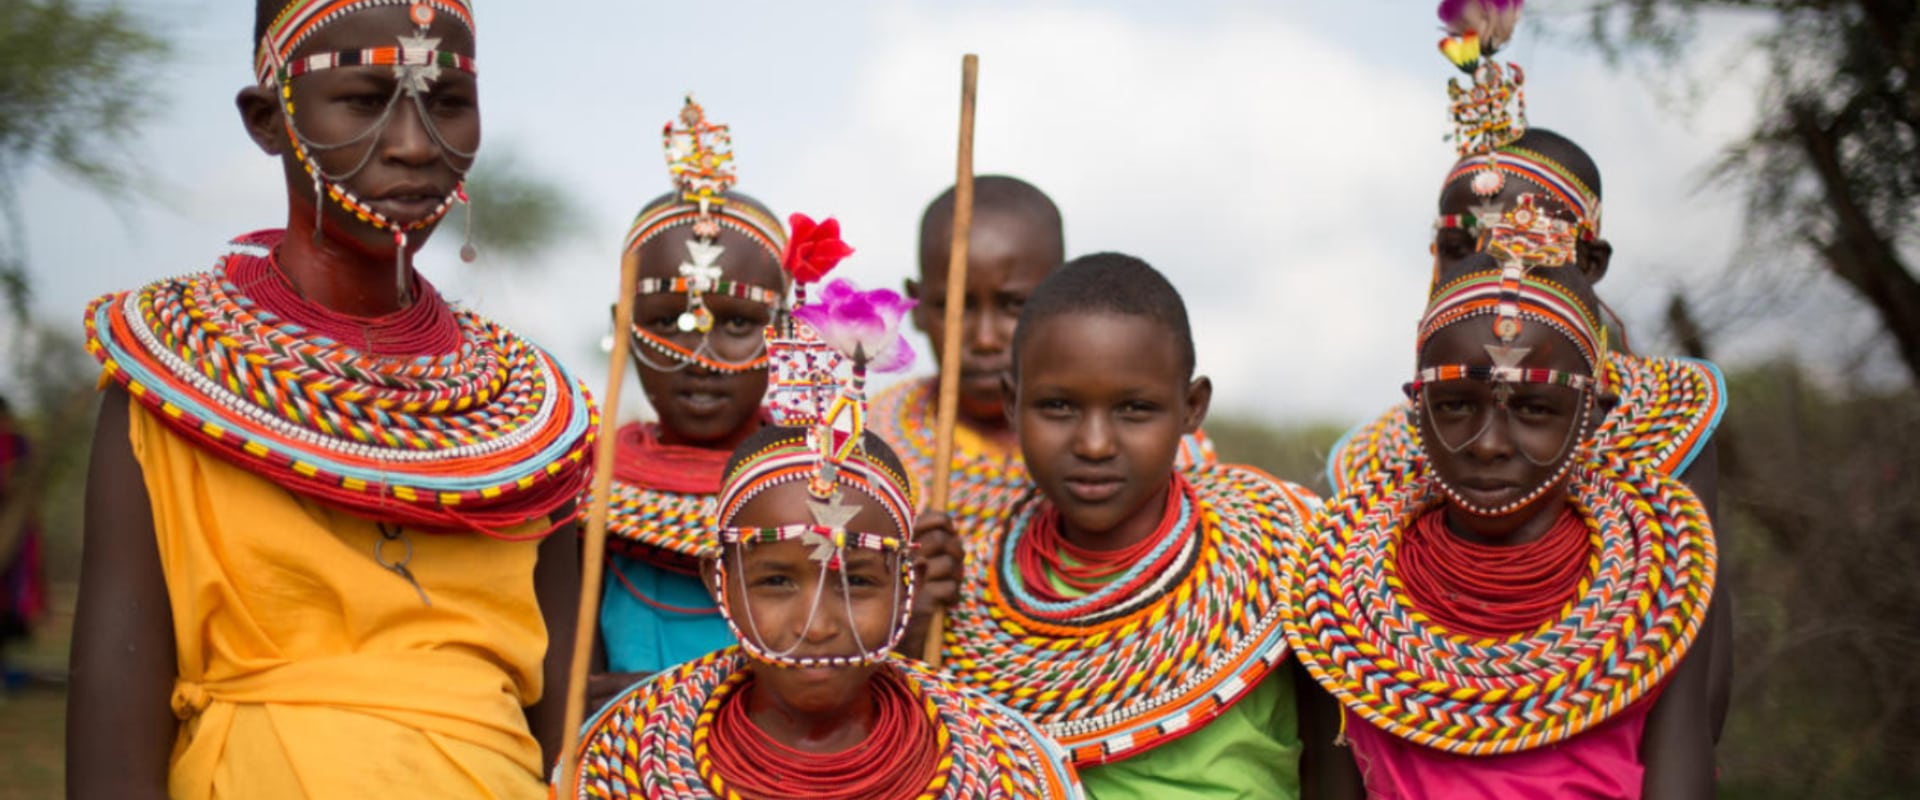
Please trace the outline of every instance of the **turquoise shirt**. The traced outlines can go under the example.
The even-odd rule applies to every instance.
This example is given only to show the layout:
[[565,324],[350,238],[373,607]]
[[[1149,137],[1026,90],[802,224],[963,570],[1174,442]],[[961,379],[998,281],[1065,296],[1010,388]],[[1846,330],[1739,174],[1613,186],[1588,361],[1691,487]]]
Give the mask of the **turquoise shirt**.
[[1078,769],[1089,800],[1221,800],[1247,798],[1271,798],[1291,800],[1300,796],[1299,767],[1301,752],[1290,664],[1284,661],[1255,688],[1202,728],[1122,761]]
[[[662,569],[644,561],[610,553],[600,613],[600,629],[610,672],[658,672],[737,643],[700,578]],[[635,596],[635,590],[647,597],[651,604]],[[660,605],[687,611],[667,610]]]

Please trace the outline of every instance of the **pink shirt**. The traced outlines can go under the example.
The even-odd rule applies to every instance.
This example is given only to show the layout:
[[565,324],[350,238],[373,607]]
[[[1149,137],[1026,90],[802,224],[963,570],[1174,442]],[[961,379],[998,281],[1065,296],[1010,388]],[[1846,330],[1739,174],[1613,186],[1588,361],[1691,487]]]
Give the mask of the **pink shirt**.
[[1563,798],[1605,798],[1609,800],[1638,800],[1642,795],[1642,774],[1639,747],[1653,698],[1647,698],[1599,725],[1561,743],[1522,752],[1487,756],[1464,756],[1414,744],[1373,726],[1351,711],[1346,711],[1346,734],[1369,797],[1378,800],[1480,800],[1485,797],[1506,800],[1559,800]]

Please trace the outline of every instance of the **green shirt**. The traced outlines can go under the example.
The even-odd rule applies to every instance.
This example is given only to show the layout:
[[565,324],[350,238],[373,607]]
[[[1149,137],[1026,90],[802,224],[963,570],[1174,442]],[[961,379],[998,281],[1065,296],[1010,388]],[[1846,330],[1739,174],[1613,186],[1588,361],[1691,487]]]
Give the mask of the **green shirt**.
[[1202,728],[1122,761],[1078,769],[1088,800],[1164,800],[1248,798],[1298,798],[1300,745],[1291,670],[1284,661],[1256,687]]

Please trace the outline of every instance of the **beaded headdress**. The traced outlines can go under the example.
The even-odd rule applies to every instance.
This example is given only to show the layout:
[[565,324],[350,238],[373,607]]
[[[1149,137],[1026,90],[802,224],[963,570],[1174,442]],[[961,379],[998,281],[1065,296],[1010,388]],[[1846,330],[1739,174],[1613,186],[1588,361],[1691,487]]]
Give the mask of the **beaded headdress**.
[[1511,175],[1536,186],[1574,213],[1580,239],[1590,240],[1599,236],[1601,211],[1600,197],[1583,180],[1554,159],[1518,144],[1528,131],[1525,106],[1524,71],[1515,63],[1502,64],[1491,57],[1511,39],[1525,0],[1443,0],[1438,13],[1449,35],[1438,44],[1442,53],[1472,81],[1464,87],[1456,76],[1448,81],[1449,115],[1459,159],[1442,187],[1468,176],[1469,186],[1482,203],[1466,213],[1439,216],[1434,229],[1457,228],[1476,235],[1484,234],[1485,227],[1497,220],[1502,210],[1494,201]]
[[[638,285],[639,294],[686,294],[687,306],[674,325],[682,333],[701,333],[701,343],[691,349],[636,325],[631,332],[640,357],[656,370],[676,370],[694,364],[716,372],[738,372],[765,368],[767,360],[765,349],[744,360],[729,360],[712,351],[707,337],[715,321],[702,296],[714,293],[745,299],[778,311],[784,298],[779,287],[762,287],[724,278],[719,259],[726,249],[718,241],[723,228],[741,233],[779,260],[785,247],[786,235],[778,221],[751,204],[729,197],[728,192],[737,181],[729,126],[711,121],[689,94],[677,116],[662,127],[662,141],[673,189],[669,194],[639,211],[624,242],[628,253],[669,229],[690,225],[694,235],[687,243],[688,253],[675,278],[643,278]],[[650,351],[670,360],[665,364],[654,364],[647,355]]]
[[[466,176],[478,151],[458,151],[439,132],[424,99],[445,68],[477,75],[475,59],[454,52],[438,50],[440,39],[428,36],[432,25],[443,12],[472,33],[475,27],[468,0],[294,0],[267,26],[255,58],[255,73],[261,87],[274,92],[281,103],[286,129],[296,157],[314,181],[317,237],[324,194],[362,222],[393,232],[401,291],[406,292],[406,252],[409,232],[437,224],[454,202],[468,203],[464,179],[425,218],[403,224],[391,220],[350,191],[345,184],[372,161],[375,143],[393,119],[403,97],[414,104],[420,123],[439,150],[440,157],[457,175]],[[396,78],[395,88],[380,116],[361,133],[340,142],[318,142],[303,132],[296,121],[292,82],[297,77],[330,68],[390,65]],[[318,31],[352,13],[372,8],[407,5],[415,33],[397,38],[397,45],[312,54],[295,59],[294,52]],[[327,173],[315,160],[313,154],[366,144],[367,152],[354,167],[340,174]],[[467,239],[460,252],[464,261],[475,260],[469,209]]]
[[[910,559],[906,557],[916,504],[910,479],[867,454],[865,381],[869,370],[889,371],[910,365],[913,353],[897,330],[912,302],[889,290],[859,291],[843,280],[828,285],[816,303],[806,302],[806,285],[819,279],[852,250],[838,240],[838,223],[830,219],[819,225],[797,213],[790,219],[795,233],[783,253],[782,265],[796,281],[794,313],[780,316],[769,330],[769,351],[773,366],[771,409],[775,423],[801,432],[742,460],[723,480],[716,513],[719,556],[714,588],[724,617],[747,651],[775,665],[805,667],[865,664],[885,658],[905,631],[913,590]],[[823,657],[794,657],[798,643],[782,650],[768,647],[747,613],[745,630],[726,599],[727,547],[749,549],[757,543],[802,540],[822,570],[808,618],[820,613],[829,573],[841,572],[847,547],[869,549],[897,557],[905,596],[896,595],[900,614],[884,643],[857,641],[858,654]],[[730,524],[747,502],[774,485],[801,481],[806,483],[811,521],[768,528],[737,527]],[[863,507],[849,498],[848,489],[881,506],[900,534],[853,531],[846,527]],[[852,609],[842,571],[842,597]]]
[[[1567,223],[1551,220],[1535,210],[1530,197],[1524,197],[1503,219],[1492,249],[1500,259],[1498,269],[1478,269],[1437,288],[1419,326],[1415,357],[1440,330],[1474,317],[1490,316],[1498,344],[1484,345],[1492,365],[1444,364],[1419,368],[1406,388],[1410,397],[1429,400],[1423,390],[1440,382],[1466,380],[1493,383],[1493,401],[1504,410],[1518,385],[1528,384],[1567,387],[1580,395],[1579,412],[1558,452],[1538,458],[1522,449],[1521,455],[1543,466],[1558,461],[1556,474],[1520,499],[1498,508],[1483,508],[1468,501],[1443,480],[1440,486],[1457,504],[1481,516],[1496,516],[1524,507],[1562,479],[1576,459],[1563,458],[1567,449],[1585,429],[1597,396],[1606,390],[1606,340],[1603,329],[1587,302],[1566,286],[1544,276],[1549,273],[1562,280],[1580,280],[1579,273],[1568,269],[1536,274],[1534,268],[1544,265],[1562,266],[1571,260],[1571,237]],[[1588,369],[1583,374],[1520,365],[1531,349],[1515,344],[1526,321],[1548,326],[1570,340]],[[1459,441],[1439,441],[1449,449],[1457,452],[1487,432],[1484,427]],[[1434,415],[1430,402],[1418,402],[1424,413]],[[1494,418],[1487,416],[1484,424],[1491,427]]]
[[1499,193],[1505,180],[1496,166],[1498,149],[1519,139],[1526,131],[1524,84],[1524,73],[1517,64],[1502,64],[1491,57],[1510,39],[1524,0],[1443,0],[1438,13],[1449,35],[1440,42],[1440,51],[1472,81],[1463,87],[1457,77],[1448,81],[1449,113],[1454,128],[1453,139],[1460,157],[1484,156],[1490,160],[1474,178],[1473,189],[1477,195],[1490,198]]

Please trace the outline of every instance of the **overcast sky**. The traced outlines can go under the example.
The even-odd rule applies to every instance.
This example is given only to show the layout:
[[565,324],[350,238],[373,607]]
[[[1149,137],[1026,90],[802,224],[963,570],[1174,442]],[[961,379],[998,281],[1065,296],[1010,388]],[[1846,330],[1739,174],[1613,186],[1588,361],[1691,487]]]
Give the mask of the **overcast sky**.
[[[858,253],[841,270],[866,285],[896,285],[913,267],[918,218],[926,203],[952,181],[960,55],[981,55],[976,171],[1020,175],[1050,192],[1064,212],[1069,254],[1115,249],[1141,256],[1168,274],[1189,303],[1202,369],[1216,380],[1216,409],[1278,422],[1355,420],[1390,403],[1411,369],[1411,334],[1422,304],[1436,189],[1453,158],[1444,111],[1444,82],[1455,73],[1433,47],[1439,35],[1430,3],[1380,0],[1309,4],[1262,2],[578,2],[562,4],[491,1],[476,4],[487,143],[564,186],[583,210],[576,237],[530,263],[461,265],[448,245],[431,250],[418,264],[448,295],[533,336],[601,388],[603,313],[616,287],[619,240],[638,205],[668,187],[657,132],[690,90],[733,135],[741,188],[785,212],[838,216]],[[208,266],[227,237],[285,223],[279,170],[247,141],[230,100],[250,78],[250,16],[226,0],[140,0],[169,20],[178,55],[152,82],[156,114],[138,149],[161,199],[111,205],[56,176],[37,172],[23,188],[39,314],[74,321],[93,295]],[[1671,289],[1715,276],[1731,259],[1739,232],[1739,202],[1731,193],[1694,190],[1713,153],[1751,124],[1759,65],[1739,56],[1737,29],[1709,24],[1701,58],[1724,68],[1695,104],[1662,106],[1645,75],[1614,69],[1572,36],[1581,24],[1562,10],[1550,38],[1534,18],[1504,55],[1526,67],[1529,119],[1582,141],[1604,168],[1606,233],[1618,253],[1602,292],[1636,330],[1654,328]],[[1572,3],[1535,3],[1540,18]]]

